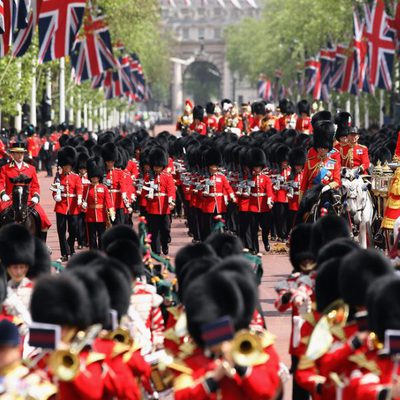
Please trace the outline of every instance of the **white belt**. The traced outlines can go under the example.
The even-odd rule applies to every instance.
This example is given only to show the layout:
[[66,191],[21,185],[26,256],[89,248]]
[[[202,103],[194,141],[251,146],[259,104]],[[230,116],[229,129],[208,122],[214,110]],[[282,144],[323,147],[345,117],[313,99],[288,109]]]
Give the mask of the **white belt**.
[[221,193],[205,193],[206,195],[206,197],[220,197],[224,195]]
[[61,194],[61,197],[68,198],[66,197],[71,198],[78,196],[75,194]]
[[154,196],[158,197],[167,196],[167,194],[165,193],[154,193]]
[[113,193],[118,193],[121,191],[118,189],[110,189],[110,192]]
[[256,197],[263,197],[268,195],[265,193],[251,193],[251,196]]

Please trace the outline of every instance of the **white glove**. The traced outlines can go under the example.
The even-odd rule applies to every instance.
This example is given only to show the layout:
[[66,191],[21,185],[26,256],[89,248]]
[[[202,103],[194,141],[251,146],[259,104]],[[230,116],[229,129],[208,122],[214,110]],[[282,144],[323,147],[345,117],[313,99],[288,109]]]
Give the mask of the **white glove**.
[[38,195],[37,197],[36,195],[32,197],[31,201],[32,203],[37,204],[39,203],[39,200]]
[[321,193],[324,193],[330,190],[332,188],[328,185],[326,185],[322,188]]
[[77,205],[80,206],[81,206],[82,202],[82,197],[80,196],[78,196],[77,201]]
[[115,211],[111,210],[110,209],[109,214],[111,222],[114,222],[116,218],[116,216]]
[[1,200],[4,202],[6,202],[10,201],[10,197],[5,193],[1,196]]
[[[61,196],[55,196],[54,199],[56,202],[61,202],[62,199]],[[33,199],[32,200],[33,202]]]
[[86,210],[87,208],[87,203],[88,202],[84,201],[82,203],[82,209]]
[[273,206],[273,202],[272,198],[268,198],[267,200],[267,204],[269,208],[272,208]]

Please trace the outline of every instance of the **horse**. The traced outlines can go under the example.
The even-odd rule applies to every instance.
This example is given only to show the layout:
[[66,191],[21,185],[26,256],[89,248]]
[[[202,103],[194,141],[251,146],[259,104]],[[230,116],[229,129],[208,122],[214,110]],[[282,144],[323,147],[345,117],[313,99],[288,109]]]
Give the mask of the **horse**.
[[323,192],[322,190],[324,186],[320,184],[306,191],[302,199],[296,216],[295,225],[302,223],[311,223],[315,222],[324,215],[333,215],[342,216],[343,208],[341,198],[341,193],[335,189],[330,189]]
[[358,168],[351,169],[347,168],[343,168],[341,173],[342,183],[342,189],[344,208],[348,213],[353,226],[353,234],[359,238],[360,245],[365,248],[367,247],[367,233],[372,227],[375,215],[374,204],[370,193],[368,189],[368,183],[360,176]]
[[14,184],[12,194],[11,204],[0,213],[0,227],[10,223],[16,223],[24,225],[33,235],[40,237],[41,223],[40,216],[31,204],[30,206],[28,202],[30,183],[33,179],[23,174],[21,174],[14,178],[10,178],[11,182]]

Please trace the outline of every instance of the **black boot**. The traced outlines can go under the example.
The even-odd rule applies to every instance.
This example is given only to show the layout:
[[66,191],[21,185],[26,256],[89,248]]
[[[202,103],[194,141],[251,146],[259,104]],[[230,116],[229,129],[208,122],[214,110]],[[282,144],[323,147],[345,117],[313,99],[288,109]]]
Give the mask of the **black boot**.
[[41,231],[40,234],[39,238],[45,243],[46,243],[47,239],[47,231]]

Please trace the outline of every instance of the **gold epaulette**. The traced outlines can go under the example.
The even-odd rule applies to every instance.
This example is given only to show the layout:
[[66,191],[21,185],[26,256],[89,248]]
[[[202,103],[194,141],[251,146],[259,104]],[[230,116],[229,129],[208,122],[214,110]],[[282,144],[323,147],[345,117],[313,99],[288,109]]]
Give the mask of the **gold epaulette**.
[[301,357],[298,364],[297,368],[298,370],[302,370],[310,368],[314,366],[315,364],[315,362],[314,361],[310,359],[305,356],[301,356]]
[[123,355],[123,362],[126,363],[129,361],[133,354],[135,352],[141,349],[141,347],[137,342],[133,341],[133,343],[130,347],[128,351]]
[[343,342],[346,340],[345,331],[344,333],[343,327],[336,325],[335,325],[330,328],[330,330],[331,334],[335,336],[338,339]]
[[354,363],[358,366],[367,370],[377,375],[381,375],[381,372],[378,366],[374,360],[368,360],[365,354],[363,353],[356,353],[358,354],[353,354],[348,357],[348,360]]
[[185,389],[194,386],[194,378],[190,375],[186,374],[182,374],[180,375],[174,379],[173,387],[174,391],[177,391]]
[[189,340],[188,341],[184,341],[184,343],[180,346],[179,347],[179,353],[178,357],[181,359],[184,359],[192,355],[196,349],[197,347],[194,343]]
[[87,357],[85,362],[87,366],[94,363],[99,361],[103,361],[106,357],[105,354],[100,353],[96,352],[90,352]]
[[114,358],[122,354],[129,352],[130,348],[130,346],[126,344],[118,342],[115,342],[112,353],[111,352],[111,357]]

